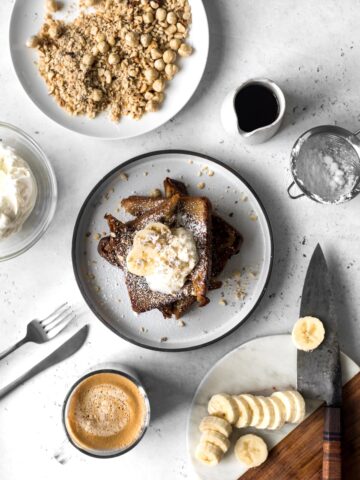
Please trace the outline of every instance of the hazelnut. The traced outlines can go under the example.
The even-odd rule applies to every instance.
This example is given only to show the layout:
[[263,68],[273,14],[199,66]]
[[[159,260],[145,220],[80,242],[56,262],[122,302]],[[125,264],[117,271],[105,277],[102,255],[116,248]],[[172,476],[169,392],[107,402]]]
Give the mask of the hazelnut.
[[165,63],[163,59],[157,59],[156,61],[155,59],[154,65],[155,69],[159,71],[163,71],[165,68]]
[[52,13],[57,11],[60,10],[61,6],[56,0],[47,0],[46,3],[46,8],[49,12],[53,12]]
[[165,88],[165,80],[162,78],[157,78],[159,79],[155,80],[152,86],[153,90],[156,92],[163,92],[163,91]]
[[152,12],[150,11],[148,12],[146,12],[143,16],[143,20],[145,24],[151,24],[154,20],[154,16]]
[[167,14],[166,10],[162,8],[158,8],[156,11],[156,19],[161,22],[164,22],[167,16]]
[[128,46],[133,47],[137,46],[139,42],[139,37],[137,33],[133,32],[128,32],[125,36],[125,41]]
[[106,38],[106,37],[104,33],[98,33],[96,36],[96,38],[97,42],[101,42],[107,39]]
[[171,25],[176,25],[177,21],[177,16],[174,12],[170,12],[167,14],[166,21]]
[[34,48],[39,45],[39,38],[35,35],[33,36],[31,36],[26,42],[26,46],[29,48]]
[[156,102],[152,100],[151,100],[146,103],[145,110],[148,112],[154,112],[158,110],[159,106],[160,105]]
[[110,48],[109,44],[105,41],[101,41],[97,46],[98,50],[102,53],[107,53],[110,49]]
[[179,68],[174,64],[167,64],[165,68],[165,70],[166,76],[170,79],[172,79],[176,74],[179,70]]
[[192,51],[192,47],[189,45],[183,42],[178,50],[178,54],[183,57],[187,57],[187,56],[191,55]]
[[176,53],[173,51],[175,50],[168,49],[170,50],[166,50],[163,55],[163,59],[166,64],[174,63],[176,59]]
[[95,60],[95,57],[91,54],[85,54],[82,58],[82,63],[87,66],[92,66]]
[[152,36],[149,34],[142,34],[140,40],[141,44],[145,47],[148,47],[150,44],[152,40]]
[[110,65],[114,65],[119,63],[120,61],[120,56],[118,54],[114,53],[110,53],[109,57],[108,58],[108,62]]
[[158,78],[159,74],[157,70],[153,68],[149,68],[144,71],[144,75],[146,80],[148,83],[152,83]]
[[155,60],[161,58],[162,58],[162,54],[160,50],[156,48],[152,48],[150,53],[153,60]]
[[169,45],[172,50],[177,51],[182,43],[180,39],[174,38],[170,40]]

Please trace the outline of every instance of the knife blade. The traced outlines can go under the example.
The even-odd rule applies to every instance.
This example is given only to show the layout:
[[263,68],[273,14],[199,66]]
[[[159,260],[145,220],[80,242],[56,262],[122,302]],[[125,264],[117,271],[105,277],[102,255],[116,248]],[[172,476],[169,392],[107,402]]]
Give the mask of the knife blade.
[[2,399],[20,385],[44,370],[68,358],[78,351],[84,344],[88,335],[89,329],[89,325],[85,325],[76,333],[54,351],[25,373],[5,387],[0,390],[0,399]]
[[341,442],[342,429],[341,422],[342,384],[340,354],[337,333],[337,319],[330,277],[325,258],[320,245],[317,245],[310,262],[304,283],[300,311],[300,317],[311,316],[319,318],[323,323],[325,330],[325,337],[323,342],[312,352],[297,351],[297,380],[298,388],[305,398],[319,399],[326,402],[324,413],[323,450],[322,480],[342,480]]
[[340,406],[342,398],[342,383],[340,357],[340,353],[337,332],[337,320],[330,276],[322,249],[317,245],[310,262],[306,276],[301,300],[300,317],[311,316],[319,318],[325,326],[325,338],[321,345],[311,352],[297,351],[297,379],[298,389],[304,397],[322,400],[329,406]]

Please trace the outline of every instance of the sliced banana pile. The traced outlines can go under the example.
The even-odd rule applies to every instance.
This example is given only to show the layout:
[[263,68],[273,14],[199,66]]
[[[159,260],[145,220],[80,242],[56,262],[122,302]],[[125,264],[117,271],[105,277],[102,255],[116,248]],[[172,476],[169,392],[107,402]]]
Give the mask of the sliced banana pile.
[[[258,396],[250,394],[230,395],[225,393],[213,394],[208,404],[208,410],[209,416],[203,418],[200,424],[201,438],[195,453],[196,459],[209,466],[217,465],[230,447],[229,437],[232,431],[232,424],[238,428],[253,427],[260,429],[276,430],[281,428],[285,422],[292,423],[299,423],[305,418],[305,400],[298,391],[281,391],[273,393],[270,397]],[[251,434],[240,437],[235,446],[235,455],[238,460],[244,463],[249,467],[255,467],[265,461],[268,453],[266,444],[261,438]]]
[[294,325],[292,332],[292,339],[297,349],[305,351],[311,351],[317,348],[323,341],[325,337],[325,331],[322,321],[315,317],[307,316],[297,320],[297,321]]
[[195,455],[197,459],[206,465],[211,466],[217,465],[221,460],[223,456],[228,450],[230,446],[229,437],[232,431],[232,425],[226,420],[216,416],[207,416],[202,419],[199,428],[202,433],[200,440],[195,452]]
[[275,392],[269,397],[257,396],[250,394],[230,395],[222,393],[212,396],[208,404],[208,411],[210,415],[225,419],[231,424],[238,428],[251,427],[273,430],[279,429],[283,426],[285,422],[294,423],[298,423],[302,421],[305,415],[305,401],[299,392],[295,391],[287,391],[283,392]]

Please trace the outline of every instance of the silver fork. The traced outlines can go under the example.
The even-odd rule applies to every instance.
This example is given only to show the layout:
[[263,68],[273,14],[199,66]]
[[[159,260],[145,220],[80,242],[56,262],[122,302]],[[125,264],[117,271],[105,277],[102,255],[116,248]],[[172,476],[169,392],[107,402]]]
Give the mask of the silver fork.
[[32,342],[40,344],[48,341],[55,337],[59,333],[75,318],[75,315],[68,303],[66,302],[59,307],[48,316],[42,320],[34,320],[29,323],[27,327],[27,332],[25,337],[14,345],[0,354],[0,360],[1,360],[14,351],[22,345],[28,342]]

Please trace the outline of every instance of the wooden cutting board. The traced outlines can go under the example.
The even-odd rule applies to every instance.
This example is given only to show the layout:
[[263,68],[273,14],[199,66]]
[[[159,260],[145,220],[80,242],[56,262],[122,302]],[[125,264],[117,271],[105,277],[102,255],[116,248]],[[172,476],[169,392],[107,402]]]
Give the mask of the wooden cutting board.
[[[320,407],[270,451],[268,459],[263,465],[247,472],[241,476],[241,480],[321,480],[322,460],[323,408]],[[342,452],[343,480],[360,480],[360,372],[343,387],[343,429]]]

